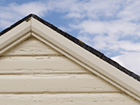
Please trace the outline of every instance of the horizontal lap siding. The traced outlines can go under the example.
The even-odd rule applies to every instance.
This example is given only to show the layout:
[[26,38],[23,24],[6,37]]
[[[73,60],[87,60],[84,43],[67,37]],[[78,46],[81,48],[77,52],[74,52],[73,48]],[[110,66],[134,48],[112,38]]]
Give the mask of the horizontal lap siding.
[[77,64],[74,62],[73,62],[67,58],[63,56],[36,56],[38,57],[34,56],[33,57],[29,56],[21,56],[15,57],[16,56],[12,57],[1,57],[0,60],[0,73],[32,73],[30,72],[35,73],[60,73],[58,72],[63,73],[90,73],[82,67]]
[[98,94],[14,94],[6,95],[8,94],[0,95],[0,105],[140,105],[139,103],[123,94],[117,93],[110,94],[106,93],[102,93]]
[[3,55],[6,56],[12,56],[27,55],[33,55],[31,56],[36,55],[63,55],[61,54],[55,50],[51,48],[47,45],[41,42],[34,38],[30,38],[25,41],[21,43],[17,46],[12,49]]
[[115,88],[111,85],[105,82],[101,79],[95,76],[96,75],[84,74],[79,75],[77,74],[57,74],[48,75],[13,75],[4,75],[0,76],[0,84],[1,88],[0,89],[0,93],[19,93],[23,92],[28,93],[41,93],[39,92],[47,93],[51,92],[52,93],[89,93],[114,92],[119,92],[119,90]]
[[61,54],[43,43],[34,38],[29,38],[14,48],[10,50],[4,54],[0,57],[0,105],[47,105],[45,104],[54,105],[78,105],[76,104],[83,105],[140,105],[136,101],[129,97],[124,94],[119,94],[122,92],[107,82],[98,77],[87,70]]

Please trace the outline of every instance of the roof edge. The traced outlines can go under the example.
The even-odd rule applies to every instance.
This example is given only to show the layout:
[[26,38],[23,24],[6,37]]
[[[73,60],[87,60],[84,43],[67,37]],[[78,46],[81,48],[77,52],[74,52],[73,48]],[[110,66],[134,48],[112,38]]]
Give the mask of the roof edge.
[[138,81],[140,82],[140,76],[125,68],[118,63],[111,59],[106,56],[102,53],[87,45],[76,38],[72,36],[58,28],[44,20],[37,16],[38,15],[33,14],[29,14],[29,15],[25,17],[9,27],[4,30],[0,32],[0,36],[4,34],[21,23],[24,21],[27,21],[32,17],[36,19],[45,25],[49,27],[57,32],[67,38],[73,42],[77,44],[88,51],[100,58],[113,66],[117,68],[121,71],[132,77]]
[[34,14],[29,14],[29,15],[23,18],[12,25],[0,32],[0,36],[4,34],[18,25],[24,21],[26,21],[32,17],[33,17]]
[[86,44],[82,42],[76,38],[72,36],[58,28],[53,25],[42,19],[36,15],[32,14],[32,17],[36,19],[45,25],[46,25],[60,34],[67,38],[73,42],[77,44],[83,48],[87,50],[98,57],[105,61],[113,66],[117,68],[123,72],[127,74],[140,82],[140,76],[131,71],[120,65],[120,64],[104,55],[104,54],[93,48]]

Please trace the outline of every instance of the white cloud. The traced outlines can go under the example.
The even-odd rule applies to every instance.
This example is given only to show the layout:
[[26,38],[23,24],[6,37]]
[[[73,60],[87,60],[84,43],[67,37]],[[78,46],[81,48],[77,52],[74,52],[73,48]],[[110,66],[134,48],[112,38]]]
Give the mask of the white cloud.
[[118,13],[117,16],[124,20],[131,21],[131,20],[136,21],[140,20],[140,1],[138,0],[126,0],[128,1],[124,3],[123,10]]
[[[120,7],[121,6],[117,4],[120,3],[122,3],[123,0],[111,1],[113,0],[87,0],[89,1],[85,0],[82,1],[78,0],[52,0],[52,2],[51,3],[55,6],[53,7],[58,9],[57,10],[63,11],[67,12],[67,16],[71,18],[79,18],[83,17],[94,18],[98,18],[98,17],[103,15],[107,17],[110,16],[114,15]],[[82,17],[79,17],[80,16]]]
[[36,14],[40,16],[45,16],[44,14],[49,10],[46,5],[47,4],[45,4],[41,2],[29,2],[27,3],[26,3],[19,5],[15,3],[9,4],[8,6],[4,7],[5,6],[0,6],[0,15],[1,13],[0,18],[0,27],[3,28],[8,27],[12,23],[29,14],[32,13]]
[[44,12],[47,11],[46,5],[44,3],[40,2],[31,2],[27,3],[20,5],[14,3],[9,5],[10,6],[6,9],[9,9],[9,11],[12,10],[12,11],[17,13],[23,16],[27,15],[31,13],[32,13],[36,14],[40,16],[44,16]]
[[128,51],[137,51],[135,52],[140,51],[140,43],[133,43],[129,41],[118,41],[118,45],[119,45],[121,49]]
[[122,39],[122,38],[125,38],[127,36],[135,36],[139,37],[140,35],[140,30],[138,30],[139,25],[138,25],[134,23],[120,21],[106,22],[97,21],[87,20],[88,21],[84,21],[77,25],[70,25],[73,27],[80,30],[80,32],[78,37],[83,41],[85,36],[82,34],[88,34],[89,40],[88,42],[94,41],[92,42],[92,46],[93,46],[99,49],[103,50],[108,49],[113,50],[120,50],[135,51],[140,51],[140,43],[136,43],[129,41],[127,40],[129,39]]
[[139,24],[131,22],[124,21],[120,20],[108,21],[103,22],[101,21],[87,20],[85,20],[79,23],[80,24],[70,25],[73,27],[80,30],[81,33],[97,34],[101,34],[101,35],[105,33],[110,34],[108,35],[112,35],[119,34],[121,38],[122,37],[123,37],[127,35],[135,35],[140,36],[140,28]]
[[86,18],[84,17],[91,19],[99,19],[97,18],[104,15],[104,17],[110,17],[114,15],[121,7],[121,3],[122,4],[124,3],[122,2],[126,0],[119,0],[114,1],[110,0],[49,0],[45,3],[47,3],[47,6],[51,9],[49,10],[60,12],[65,13],[65,14],[67,18],[72,18],[74,19],[79,18],[77,19],[82,18]]
[[0,22],[0,28],[3,28],[8,26],[12,24],[12,22],[5,20],[1,19]]
[[125,53],[116,57],[113,57],[112,59],[118,62],[123,66],[131,70],[133,71],[131,72],[134,72],[139,75],[140,75],[140,66],[139,61],[140,63],[140,59],[139,55],[140,57],[140,52],[129,52]]
[[68,32],[73,31],[69,28],[65,27],[61,26],[62,27],[57,27],[60,29],[66,32]]

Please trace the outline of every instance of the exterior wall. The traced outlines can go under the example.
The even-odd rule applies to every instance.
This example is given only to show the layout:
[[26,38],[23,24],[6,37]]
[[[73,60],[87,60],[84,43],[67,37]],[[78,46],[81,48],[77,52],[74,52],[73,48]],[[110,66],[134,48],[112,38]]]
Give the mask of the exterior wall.
[[23,105],[44,105],[48,104],[55,105],[78,105],[76,104],[85,105],[113,105],[111,104],[118,105],[140,105],[140,103],[127,95],[118,89],[87,70],[69,59],[63,55],[41,42],[34,38],[29,38],[22,43],[17,46],[1,56],[0,59],[0,104],[11,105],[16,105],[14,104]]

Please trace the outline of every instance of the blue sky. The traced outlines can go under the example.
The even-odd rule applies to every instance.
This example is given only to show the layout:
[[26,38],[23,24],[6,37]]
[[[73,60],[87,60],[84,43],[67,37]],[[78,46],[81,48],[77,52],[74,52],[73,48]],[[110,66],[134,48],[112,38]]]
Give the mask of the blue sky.
[[136,73],[140,76],[140,0],[0,0],[0,31],[11,25],[15,22],[31,13],[33,13],[56,26],[66,32],[81,40],[85,43],[89,45],[98,50],[119,63],[123,66]]

